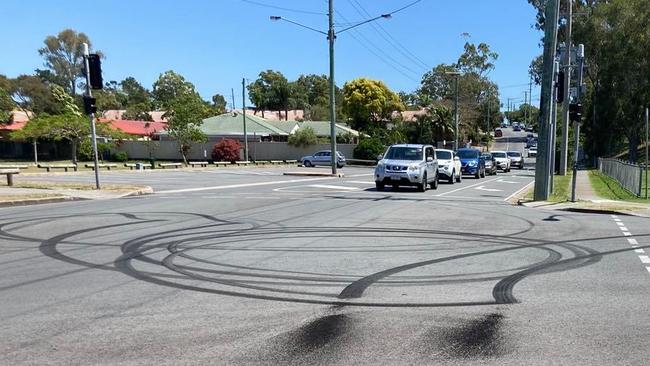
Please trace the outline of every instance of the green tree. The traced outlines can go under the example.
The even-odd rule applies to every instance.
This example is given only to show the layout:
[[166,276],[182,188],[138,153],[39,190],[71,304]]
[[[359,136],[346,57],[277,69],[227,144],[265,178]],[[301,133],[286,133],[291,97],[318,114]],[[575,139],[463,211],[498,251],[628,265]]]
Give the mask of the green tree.
[[178,143],[180,153],[185,164],[187,164],[187,155],[191,148],[192,142],[203,142],[207,141],[207,136],[201,131],[200,127],[204,118],[208,117],[210,110],[204,101],[196,93],[190,93],[181,95],[170,103],[168,112],[166,114],[168,121],[167,131],[170,137]]
[[38,142],[49,137],[50,136],[49,119],[47,115],[39,116],[29,119],[22,129],[14,131],[10,134],[10,138],[13,140],[29,142],[33,145],[34,163],[38,165]]
[[127,107],[125,111],[122,115],[122,119],[127,120],[149,121],[150,123],[153,119],[149,113],[150,109],[150,103],[142,103],[140,104],[134,104]]
[[186,81],[184,77],[170,70],[160,75],[153,85],[152,94],[156,108],[168,109],[178,100],[183,98],[188,95],[195,95],[196,93],[194,85],[190,82]]
[[16,104],[15,103],[8,93],[4,88],[0,87],[0,124],[8,122],[11,116],[11,111],[15,108]]
[[310,127],[302,127],[288,138],[288,144],[292,146],[301,147],[305,147],[314,145],[318,144],[319,140],[314,130]]
[[119,83],[121,90],[125,97],[124,106],[128,108],[129,106],[140,105],[147,105],[150,112],[151,104],[151,93],[138,82],[135,78],[131,77],[127,77]]
[[409,142],[413,143],[428,144],[433,144],[438,141],[449,140],[453,139],[455,128],[453,122],[453,115],[450,109],[442,105],[428,107],[426,114],[416,117],[415,123],[411,124],[409,130]]
[[[285,119],[288,119],[288,110],[291,103],[291,89],[288,81],[284,75],[280,72],[272,70],[261,71],[257,80],[247,86],[251,102],[255,105],[256,111],[263,111],[266,109],[277,111],[285,111]],[[263,112],[261,117],[264,117]]]
[[19,108],[26,112],[29,111],[37,115],[42,113],[53,114],[62,113],[61,105],[57,102],[52,94],[50,87],[38,77],[31,75],[21,75],[11,81],[11,88],[10,93],[16,101]]
[[53,74],[58,79],[65,82],[66,91],[76,96],[77,81],[83,78],[82,71],[84,67],[83,48],[83,43],[87,43],[90,49],[92,49],[92,44],[86,34],[69,29],[65,29],[55,36],[48,36],[44,41],[45,46],[38,50],[39,54],[45,58],[45,65]]
[[363,78],[359,78],[345,83],[343,89],[343,110],[349,116],[353,128],[359,130],[364,130],[377,127],[384,127],[391,118],[392,113],[396,111],[404,111],[404,106],[400,100],[399,96],[393,92],[381,81]]
[[216,94],[212,96],[212,106],[214,109],[214,113],[217,114],[221,114],[225,112],[227,104],[226,100],[224,96],[220,94]]

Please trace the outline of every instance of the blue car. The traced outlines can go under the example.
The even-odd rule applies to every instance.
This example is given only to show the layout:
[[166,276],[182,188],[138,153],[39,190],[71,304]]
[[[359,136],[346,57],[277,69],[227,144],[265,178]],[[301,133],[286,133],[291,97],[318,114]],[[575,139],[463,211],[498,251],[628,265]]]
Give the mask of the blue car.
[[461,171],[463,175],[473,175],[476,179],[483,178],[486,176],[485,160],[480,151],[476,149],[466,148],[462,148],[457,150],[457,155],[460,159],[461,163]]

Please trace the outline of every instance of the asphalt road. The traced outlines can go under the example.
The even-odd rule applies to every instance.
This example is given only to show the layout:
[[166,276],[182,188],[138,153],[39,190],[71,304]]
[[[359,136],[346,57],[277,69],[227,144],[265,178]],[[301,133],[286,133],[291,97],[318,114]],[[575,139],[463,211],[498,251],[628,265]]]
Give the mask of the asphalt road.
[[[526,169],[477,180],[468,177],[459,184],[443,184],[422,194],[410,189],[375,191],[370,168],[344,168],[345,179],[281,176],[282,169],[257,169],[151,172],[114,172],[103,174],[104,180],[153,185],[158,193],[148,196],[99,201],[84,201],[0,209],[0,365],[141,364],[377,365],[502,364],[646,365],[650,318],[647,308],[650,278],[645,250],[650,243],[647,220],[634,217],[559,212],[513,206],[504,199],[532,183],[533,170]],[[59,176],[55,179],[92,179],[92,175]]]

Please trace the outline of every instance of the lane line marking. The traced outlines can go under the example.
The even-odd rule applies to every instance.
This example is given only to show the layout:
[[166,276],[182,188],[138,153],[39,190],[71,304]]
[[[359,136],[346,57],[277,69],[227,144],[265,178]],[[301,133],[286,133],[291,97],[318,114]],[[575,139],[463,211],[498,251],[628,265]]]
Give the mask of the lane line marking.
[[623,226],[625,225],[621,222],[617,222],[615,223],[619,226]]
[[650,257],[646,256],[639,256],[639,258],[643,264],[650,264]]
[[630,231],[624,226],[619,227],[620,230],[623,231]]
[[619,217],[616,215],[612,215],[610,216],[614,219],[617,219]]
[[483,186],[478,186],[480,187],[475,187],[474,189],[483,191],[494,192],[502,192],[503,190],[496,189],[492,189],[486,188]]
[[632,234],[628,231],[623,231],[623,235],[626,236],[632,236]]
[[339,190],[360,190],[360,188],[354,187],[341,186],[329,185],[324,185],[316,184],[314,185],[310,185],[309,187],[321,188]]
[[621,219],[614,219],[615,222],[621,222]]
[[494,179],[486,181],[479,182],[475,184],[465,187],[463,187],[453,190],[436,195],[438,197],[440,197],[453,193],[470,188],[472,188],[488,183],[493,182],[499,179],[500,178],[494,178]]
[[635,249],[635,252],[638,253],[643,254],[645,253],[644,249]]
[[526,185],[522,188],[504,199],[504,201],[508,201],[512,198],[529,188],[529,187],[535,183],[536,182],[532,181]]
[[632,238],[629,238],[627,239],[630,244],[633,245],[639,245],[638,241],[636,239]]
[[162,194],[177,193],[194,192],[214,190],[218,190],[236,188],[241,188],[262,186],[271,185],[283,184],[296,183],[316,181],[337,179],[339,178],[333,177],[323,177],[325,178],[320,178],[298,179],[268,182],[262,182],[250,183],[238,184],[219,186],[203,187],[182,189],[159,191],[155,193]]
[[646,268],[650,274],[650,267],[646,267]]
[[358,174],[346,176],[352,178],[357,177],[372,176],[375,174],[371,173],[367,173],[369,174]]

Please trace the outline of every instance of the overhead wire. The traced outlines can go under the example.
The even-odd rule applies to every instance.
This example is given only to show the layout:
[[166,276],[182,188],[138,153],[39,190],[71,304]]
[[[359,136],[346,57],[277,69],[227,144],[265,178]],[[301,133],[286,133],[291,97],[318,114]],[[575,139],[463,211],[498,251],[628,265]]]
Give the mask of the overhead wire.
[[297,9],[283,7],[257,1],[249,0],[240,0],[240,1],[251,4],[259,6],[288,12],[304,14],[313,15],[327,15],[326,13]]

